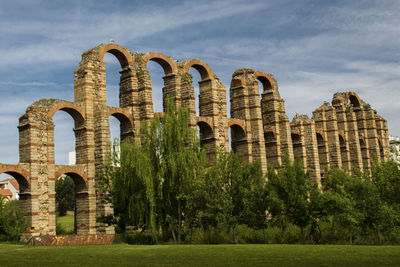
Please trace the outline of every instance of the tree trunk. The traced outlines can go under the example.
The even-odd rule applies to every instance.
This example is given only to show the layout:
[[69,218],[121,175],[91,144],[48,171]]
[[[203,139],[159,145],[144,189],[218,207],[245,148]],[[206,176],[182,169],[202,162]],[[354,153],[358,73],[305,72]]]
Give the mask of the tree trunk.
[[237,244],[238,244],[238,242],[236,234],[236,226],[234,226],[233,229],[233,233],[234,243]]
[[178,243],[181,243],[181,233],[182,217],[181,206],[181,202],[182,201],[178,200]]

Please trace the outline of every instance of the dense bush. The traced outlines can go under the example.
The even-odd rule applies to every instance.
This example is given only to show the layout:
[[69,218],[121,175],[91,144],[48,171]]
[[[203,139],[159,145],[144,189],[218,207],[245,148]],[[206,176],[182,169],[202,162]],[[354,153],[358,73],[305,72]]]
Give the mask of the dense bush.
[[18,206],[18,200],[7,201],[0,195],[0,241],[19,241],[21,235],[23,231],[27,229],[27,224],[25,219],[23,215]]

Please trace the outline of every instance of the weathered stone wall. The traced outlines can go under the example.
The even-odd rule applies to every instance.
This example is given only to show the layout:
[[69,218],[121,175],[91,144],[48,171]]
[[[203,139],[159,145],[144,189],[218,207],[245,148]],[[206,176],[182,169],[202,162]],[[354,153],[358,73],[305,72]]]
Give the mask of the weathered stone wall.
[[[74,102],[54,99],[44,99],[32,104],[19,121],[20,145],[19,143],[20,163],[15,165],[0,164],[0,173],[8,173],[14,176],[20,184],[20,203],[29,221],[30,228],[24,235],[24,240],[38,240],[38,236],[46,236],[47,243],[56,244],[97,242],[95,236],[100,234],[99,243],[111,242],[109,235],[114,233],[113,227],[98,222],[96,218],[113,214],[111,207],[102,203],[96,185],[109,149],[110,134],[109,117],[113,116],[121,122],[121,141],[130,136],[140,140],[139,131],[142,122],[164,114],[154,114],[150,75],[145,66],[149,60],[159,63],[164,71],[163,101],[171,98],[176,106],[190,107],[190,126],[199,129],[201,145],[206,149],[210,164],[220,150],[230,150],[240,154],[246,161],[260,161],[263,170],[284,164],[283,158],[287,155],[290,160],[300,158],[304,163],[304,168],[310,170],[311,178],[319,183],[326,168],[341,167],[351,171],[355,168],[370,171],[373,159],[384,161],[390,158],[387,122],[353,92],[337,93],[333,96],[332,104],[326,102],[313,112],[313,118],[297,114],[291,123],[285,111],[284,101],[280,96],[277,83],[273,75],[250,69],[238,69],[233,73],[230,91],[230,119],[227,115],[226,88],[207,64],[197,59],[178,62],[160,53],[134,54],[127,49],[115,44],[102,44],[83,53],[81,61],[75,73],[74,88]],[[76,238],[55,237],[55,181],[64,174],[72,177],[76,185],[77,210],[76,214],[77,234]],[[75,120],[76,165],[70,166],[54,164],[54,125],[51,117],[59,110],[67,112]],[[106,65],[103,61],[104,53],[112,53],[119,61],[121,66],[120,91],[120,107],[107,107],[106,94]],[[193,78],[189,71],[192,67],[200,73],[199,96],[194,94]],[[196,116],[195,98],[199,98],[199,116]],[[91,235],[87,240],[81,236]]]

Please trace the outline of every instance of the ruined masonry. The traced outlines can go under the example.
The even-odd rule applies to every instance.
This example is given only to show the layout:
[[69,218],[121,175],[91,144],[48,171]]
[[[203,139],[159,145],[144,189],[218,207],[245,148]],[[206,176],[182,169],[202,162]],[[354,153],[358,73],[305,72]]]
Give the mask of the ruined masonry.
[[[165,71],[163,92],[164,100],[171,97],[176,105],[190,108],[190,126],[200,129],[201,145],[205,147],[209,158],[213,158],[220,147],[228,150],[230,143],[234,153],[239,153],[248,161],[260,161],[265,172],[268,166],[276,167],[282,164],[285,153],[291,159],[300,158],[304,163],[304,168],[310,170],[312,179],[320,182],[326,168],[339,167],[350,171],[354,168],[370,170],[372,160],[384,161],[390,158],[387,122],[354,92],[335,93],[331,104],[326,102],[314,111],[312,118],[299,114],[290,122],[285,112],[284,100],[280,97],[277,82],[271,74],[249,69],[238,69],[233,73],[230,90],[231,115],[227,116],[226,88],[206,63],[197,59],[178,62],[160,53],[134,53],[114,43],[102,44],[83,53],[82,59],[75,73],[74,90],[74,102],[55,99],[43,99],[33,103],[19,120],[19,163],[14,165],[0,164],[0,173],[7,173],[15,177],[19,183],[21,205],[29,221],[30,228],[24,235],[25,240],[39,236],[56,236],[55,180],[63,175],[68,175],[74,179],[76,186],[76,214],[77,232],[78,236],[87,235],[114,234],[114,228],[95,221],[97,217],[112,213],[112,209],[101,203],[95,185],[105,159],[110,138],[109,117],[113,116],[120,121],[121,140],[131,136],[137,139],[141,122],[163,115],[153,112],[151,79],[146,65],[149,60],[157,62]],[[76,165],[56,165],[54,161],[54,125],[51,117],[59,110],[67,112],[75,120]],[[120,107],[111,107],[106,105],[106,65],[103,61],[104,53],[112,53],[121,64],[120,93]],[[189,68],[195,68],[200,74],[199,91],[199,117],[195,114],[195,95]],[[258,80],[263,87],[261,96]],[[227,136],[231,128],[231,141]]]

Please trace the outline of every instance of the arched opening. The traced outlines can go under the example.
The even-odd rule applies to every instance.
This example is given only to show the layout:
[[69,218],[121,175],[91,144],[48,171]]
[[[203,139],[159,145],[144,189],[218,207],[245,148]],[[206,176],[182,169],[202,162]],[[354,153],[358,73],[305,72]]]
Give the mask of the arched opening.
[[214,135],[213,131],[211,127],[208,123],[200,121],[197,124],[199,132],[200,142],[201,146],[203,147],[215,141]]
[[383,146],[380,138],[379,140],[378,138],[378,142],[380,154],[380,158],[381,162],[384,162],[385,160],[385,158]]
[[339,141],[340,149],[342,164],[343,168],[347,168],[347,150],[345,141],[344,137],[340,134],[339,135]]
[[[53,162],[60,165],[71,165],[83,162],[86,158],[87,153],[84,151],[88,149],[85,142],[86,138],[85,133],[85,120],[78,105],[77,107],[74,103],[65,101],[66,102],[60,102],[51,108],[47,116],[52,119],[54,126],[54,130],[49,132],[51,139],[51,134],[53,134],[54,150],[54,154],[50,156],[49,162]],[[72,162],[74,158],[76,162]],[[72,131],[70,130],[72,125]],[[71,120],[72,116],[73,123]]]
[[111,116],[109,117],[110,133],[110,143],[111,149],[110,153],[114,153],[113,152],[116,148],[119,152],[118,148],[121,141],[122,141],[121,136],[121,129],[120,122],[115,116]]
[[0,195],[2,195],[7,200],[19,200],[20,198],[20,194],[22,194],[28,189],[29,185],[25,177],[19,173],[14,171],[7,171],[0,173]]
[[0,179],[0,193],[8,200],[18,200],[17,204],[21,210],[21,211],[26,217],[29,226],[31,222],[29,215],[31,212],[32,205],[31,200],[31,196],[29,190],[28,174],[14,167],[10,167],[6,165],[0,165],[0,176],[3,179]]
[[66,112],[57,111],[54,115],[52,119],[54,124],[54,163],[62,165],[71,165],[76,164],[76,140],[74,130],[76,124],[72,116]]
[[361,152],[363,164],[364,168],[368,168],[366,167],[369,166],[369,161],[367,148],[366,143],[364,139],[365,138],[360,138],[359,140]]
[[112,51],[108,51],[104,56],[103,61],[106,65],[105,66],[106,90],[106,96],[107,106],[120,107],[120,91],[121,73],[120,75],[121,69],[121,65],[119,60],[117,56],[112,53]]
[[230,144],[230,148],[234,153],[243,155],[243,157],[248,156],[247,145],[247,139],[246,134],[243,128],[236,124],[234,124],[229,127]]
[[[182,77],[182,95],[183,105],[190,108],[193,115],[200,116],[208,116],[212,114],[212,107],[213,103],[210,101],[212,98],[212,83],[211,79],[212,71],[209,66],[205,63],[199,60],[193,59],[195,60],[190,60],[185,63],[184,68],[185,72]],[[198,81],[198,86],[193,84],[195,80]],[[193,71],[194,68],[197,71]]]
[[66,172],[58,176],[55,184],[56,218],[56,235],[87,234],[89,227],[89,197],[85,179],[80,175],[74,172]]
[[300,136],[300,134],[294,133],[291,134],[293,149],[294,157],[295,159],[299,158],[299,159],[303,160],[303,151],[302,144]]
[[264,91],[271,90],[272,88],[272,86],[269,80],[269,79],[264,76],[258,76],[257,79],[259,83],[259,88],[261,95]]
[[200,92],[201,80],[201,76],[199,71],[194,70],[194,68],[192,68],[189,70],[189,74],[191,75],[192,80],[192,84],[194,91],[194,106],[191,102],[191,108],[193,105],[195,108],[195,112],[196,116],[200,116],[200,96],[201,98]]
[[116,139],[117,139],[121,142],[125,141],[126,140],[130,137],[134,137],[134,133],[132,121],[130,119],[128,114],[122,110],[114,109],[110,111],[110,131],[111,143]]
[[211,164],[214,158],[212,157],[215,155],[216,151],[216,141],[215,139],[213,130],[209,124],[205,122],[201,121],[197,123],[197,127],[199,136],[200,144],[201,147],[206,150],[207,157],[210,164]]
[[324,178],[325,169],[327,166],[328,157],[326,147],[326,143],[321,133],[317,132],[316,134],[317,140],[318,149],[319,159],[320,164],[321,178]]
[[348,99],[348,103],[352,104],[354,108],[355,107],[360,107],[360,101],[357,95],[353,94],[349,94],[347,98]]
[[164,110],[164,93],[163,95],[164,87],[164,82],[163,77],[165,76],[165,72],[160,62],[155,59],[152,59],[147,63],[146,67],[149,72],[151,83],[152,92],[153,112],[157,113],[158,112],[163,112]]

